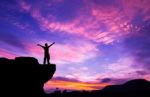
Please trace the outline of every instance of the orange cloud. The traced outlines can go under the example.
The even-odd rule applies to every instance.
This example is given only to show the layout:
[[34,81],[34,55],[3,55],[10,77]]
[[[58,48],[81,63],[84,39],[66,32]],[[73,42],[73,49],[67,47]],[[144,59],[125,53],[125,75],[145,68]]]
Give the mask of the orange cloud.
[[51,80],[53,81],[49,81],[45,84],[44,89],[47,90],[51,88],[57,88],[71,90],[88,90],[86,91],[97,90],[102,89],[104,87],[108,85],[109,85],[111,84],[103,83],[93,83],[79,82],[66,81],[56,80]]

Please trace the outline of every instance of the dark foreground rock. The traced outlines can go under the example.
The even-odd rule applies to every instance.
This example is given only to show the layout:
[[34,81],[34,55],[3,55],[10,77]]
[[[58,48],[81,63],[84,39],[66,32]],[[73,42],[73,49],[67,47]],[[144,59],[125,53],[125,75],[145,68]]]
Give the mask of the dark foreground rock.
[[45,96],[45,91],[44,93],[43,87],[44,83],[51,79],[53,75],[55,72],[56,68],[55,64],[45,65],[40,65],[36,59],[32,57],[18,57],[13,60],[8,59],[4,58],[0,58],[0,93],[0,97],[10,97],[10,95],[13,97],[19,97],[17,96],[24,97],[41,97]]

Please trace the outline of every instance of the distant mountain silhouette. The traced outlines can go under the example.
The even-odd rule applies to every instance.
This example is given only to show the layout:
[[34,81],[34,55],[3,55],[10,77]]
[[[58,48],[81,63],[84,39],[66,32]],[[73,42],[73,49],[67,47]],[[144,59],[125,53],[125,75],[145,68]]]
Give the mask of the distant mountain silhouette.
[[46,65],[40,65],[36,59],[32,57],[18,57],[13,60],[8,59],[4,58],[0,58],[0,93],[0,97],[10,97],[9,95],[11,95],[11,97],[22,97],[22,96],[27,97],[41,97],[45,96],[45,92],[43,91],[43,87],[44,83],[48,81],[48,80],[52,78],[53,74],[55,73],[56,67],[54,64]]
[[115,85],[107,86],[103,89],[99,92],[101,92],[102,96],[107,97],[115,97],[115,96],[119,97],[117,96],[122,97],[150,97],[150,82],[143,79],[137,79],[129,81],[124,84],[120,85]]

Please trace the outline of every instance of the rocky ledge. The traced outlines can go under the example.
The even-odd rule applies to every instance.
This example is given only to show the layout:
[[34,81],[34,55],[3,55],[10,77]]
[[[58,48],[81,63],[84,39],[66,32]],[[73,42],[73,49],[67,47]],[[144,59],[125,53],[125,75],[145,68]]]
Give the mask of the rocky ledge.
[[7,97],[7,95],[15,96],[19,96],[21,97],[22,95],[28,97],[40,97],[46,94],[45,93],[43,89],[43,87],[44,83],[51,79],[56,70],[56,65],[54,64],[46,65],[42,64],[42,65],[38,63],[38,60],[32,57],[15,57],[17,58],[13,59],[0,58],[0,75],[1,79],[0,82],[1,94],[0,92],[1,97],[4,97],[1,95],[5,95],[5,97]]

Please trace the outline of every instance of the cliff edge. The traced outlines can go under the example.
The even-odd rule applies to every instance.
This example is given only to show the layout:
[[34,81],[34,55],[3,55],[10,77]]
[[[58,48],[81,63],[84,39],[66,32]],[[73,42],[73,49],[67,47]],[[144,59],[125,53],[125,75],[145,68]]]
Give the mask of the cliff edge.
[[5,95],[5,97],[7,97],[7,95],[16,96],[37,97],[41,97],[45,95],[43,88],[44,83],[51,79],[56,70],[56,66],[55,64],[45,65],[40,65],[38,62],[38,60],[32,57],[15,57],[17,58],[13,59],[0,58],[0,82],[1,94],[0,92],[1,97],[4,97],[1,95]]

